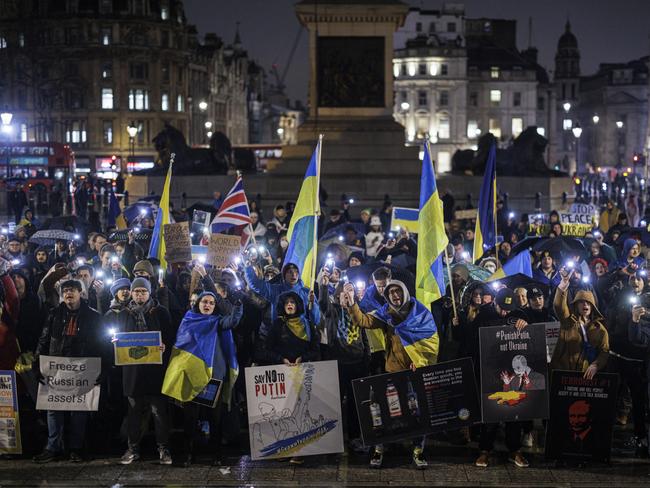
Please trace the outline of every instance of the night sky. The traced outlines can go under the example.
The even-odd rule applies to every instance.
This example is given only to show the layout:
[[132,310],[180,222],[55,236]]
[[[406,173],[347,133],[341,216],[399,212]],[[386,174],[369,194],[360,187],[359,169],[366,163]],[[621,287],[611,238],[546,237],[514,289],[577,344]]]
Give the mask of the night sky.
[[[482,17],[517,19],[519,49],[528,46],[528,17],[533,17],[533,45],[539,49],[539,61],[546,69],[553,69],[557,40],[564,30],[565,21],[569,18],[581,52],[581,71],[583,75],[595,73],[600,62],[624,62],[650,54],[650,23],[650,0],[464,0],[466,16],[471,18]],[[280,73],[286,64],[289,52],[300,26],[293,8],[297,0],[184,0],[188,21],[196,25],[200,33],[215,32],[228,42],[233,42],[236,21],[241,21],[240,30],[243,44],[249,54],[268,70],[273,63],[278,63]],[[306,101],[308,77],[308,38],[304,30],[285,81],[289,98]],[[409,0],[408,4],[429,9],[439,9],[443,1]]]

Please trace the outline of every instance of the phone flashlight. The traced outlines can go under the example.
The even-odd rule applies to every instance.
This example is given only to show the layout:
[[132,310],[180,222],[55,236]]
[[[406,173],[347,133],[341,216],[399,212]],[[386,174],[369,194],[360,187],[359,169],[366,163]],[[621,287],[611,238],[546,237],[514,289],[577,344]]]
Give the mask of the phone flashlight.
[[341,235],[339,235],[338,238],[339,241],[343,241],[344,239],[345,238]]
[[235,259],[235,264],[239,265],[241,262],[242,261],[240,256],[237,256]]
[[117,331],[116,328],[111,327],[111,328],[108,329],[108,335],[113,336],[115,335]]
[[206,234],[209,234],[210,231],[209,226],[208,228],[207,226],[203,228],[203,232]]
[[327,257],[328,259],[332,259],[333,258],[333,254],[331,253],[327,253]]
[[105,280],[105,284],[107,285],[111,285],[113,283],[113,279],[111,278],[109,278]]
[[190,233],[190,237],[193,238],[195,234],[194,233]]
[[494,290],[498,290],[500,286],[500,283],[497,281],[493,283],[492,282],[491,286]]
[[141,231],[140,227],[134,227],[134,232],[139,233]]
[[260,245],[259,247],[258,245],[258,249],[257,247],[259,253],[263,253],[267,250],[266,249],[265,247]]
[[365,288],[365,283],[362,281],[357,281],[356,284],[356,288],[361,289]]
[[144,216],[145,215],[147,214],[147,209],[145,208],[141,208],[140,211],[140,215]]
[[638,273],[640,276],[645,277],[647,276],[647,271],[645,270],[640,270]]
[[205,264],[206,262],[206,256],[202,255],[198,257],[198,261],[202,264]]
[[511,219],[515,217],[515,213],[514,212],[510,212],[509,214],[509,218],[511,218]]
[[119,258],[118,256],[114,256],[111,258],[111,262],[113,263],[117,263],[119,262]]
[[394,238],[394,234],[393,232],[389,232],[388,236],[390,237],[388,238],[392,238],[390,239]]
[[20,264],[20,260],[18,259],[14,259],[11,261],[12,265],[16,265]]
[[81,236],[78,234],[76,234],[72,237],[76,240],[80,240]]
[[466,260],[469,260],[470,256],[468,252],[466,251],[465,250],[462,254],[462,258]]
[[104,272],[102,270],[98,270],[96,273],[96,277],[98,278],[102,278],[104,276]]
[[349,200],[349,204],[354,204],[354,199],[350,198]]
[[641,226],[645,227],[647,224],[648,223],[644,220],[641,220],[640,223]]
[[588,283],[590,282],[590,278],[587,276],[583,276],[582,278],[582,282],[584,283]]
[[7,228],[2,228],[2,234],[8,234],[9,232]]
[[629,303],[633,305],[639,304],[638,303],[639,301],[637,296],[631,296],[629,299]]
[[77,264],[80,266],[84,264],[85,262],[86,261],[82,258],[78,258],[77,260]]
[[570,269],[573,269],[575,265],[574,261],[570,260],[566,262],[566,267]]

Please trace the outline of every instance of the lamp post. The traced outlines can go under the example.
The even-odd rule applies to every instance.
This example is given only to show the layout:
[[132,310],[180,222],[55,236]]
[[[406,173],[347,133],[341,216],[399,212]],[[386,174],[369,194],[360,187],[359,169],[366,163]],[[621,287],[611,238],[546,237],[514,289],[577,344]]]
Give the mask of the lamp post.
[[[5,110],[0,114],[1,128],[2,133],[6,134],[8,138],[12,131],[11,122],[13,118],[13,113],[9,112],[8,108],[5,106]],[[6,166],[4,176],[6,179],[10,176],[9,172],[10,158],[10,150],[11,149],[7,148]]]
[[135,154],[135,138],[139,132],[137,127],[133,126],[127,126],[127,133],[129,134],[130,140],[129,138],[130,146],[130,159],[133,161]]
[[579,122],[576,121],[576,122],[572,130],[575,139],[576,155],[576,170],[578,174],[580,174],[579,157],[579,148],[580,144],[579,143],[580,138],[583,129],[580,126]]

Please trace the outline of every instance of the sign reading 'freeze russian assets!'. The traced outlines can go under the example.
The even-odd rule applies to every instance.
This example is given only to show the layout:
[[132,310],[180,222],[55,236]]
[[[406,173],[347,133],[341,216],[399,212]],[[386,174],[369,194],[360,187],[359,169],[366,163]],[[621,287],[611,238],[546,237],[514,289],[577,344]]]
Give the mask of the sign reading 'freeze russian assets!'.
[[38,410],[96,411],[98,410],[100,386],[95,384],[101,372],[101,358],[74,358],[50,356],[39,356],[40,368],[45,384],[39,384],[36,408]]

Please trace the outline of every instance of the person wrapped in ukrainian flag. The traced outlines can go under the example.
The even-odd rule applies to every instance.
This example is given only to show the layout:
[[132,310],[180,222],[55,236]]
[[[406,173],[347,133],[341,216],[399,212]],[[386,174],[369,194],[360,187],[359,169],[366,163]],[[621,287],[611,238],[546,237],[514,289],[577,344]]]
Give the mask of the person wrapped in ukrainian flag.
[[[428,308],[411,296],[405,284],[397,280],[389,280],[383,292],[386,302],[381,308],[369,313],[363,313],[355,301],[355,290],[351,282],[345,285],[344,292],[348,294],[348,303],[352,303],[349,309],[353,325],[367,329],[382,329],[386,339],[386,372],[391,373],[409,369],[413,371],[417,368],[436,364],[439,350],[439,337],[434,319]],[[414,438],[413,451],[413,463],[417,469],[424,469],[428,465],[422,454],[426,437]],[[370,464],[370,468],[380,468],[383,461],[383,445],[377,445],[374,450]]]
[[[220,465],[221,429],[220,430],[222,405],[230,403],[231,392],[238,375],[238,366],[232,330],[240,322],[243,312],[243,306],[240,300],[234,305],[228,315],[218,315],[216,306],[217,298],[210,290],[200,294],[194,307],[186,313],[179,327],[175,343],[162,387],[162,393],[183,402],[185,455],[184,466],[189,467],[192,462],[194,440],[197,422],[202,411],[210,421],[211,442],[214,447],[214,465]],[[204,390],[212,378],[223,382],[220,398],[216,406],[211,409],[191,401]]]

